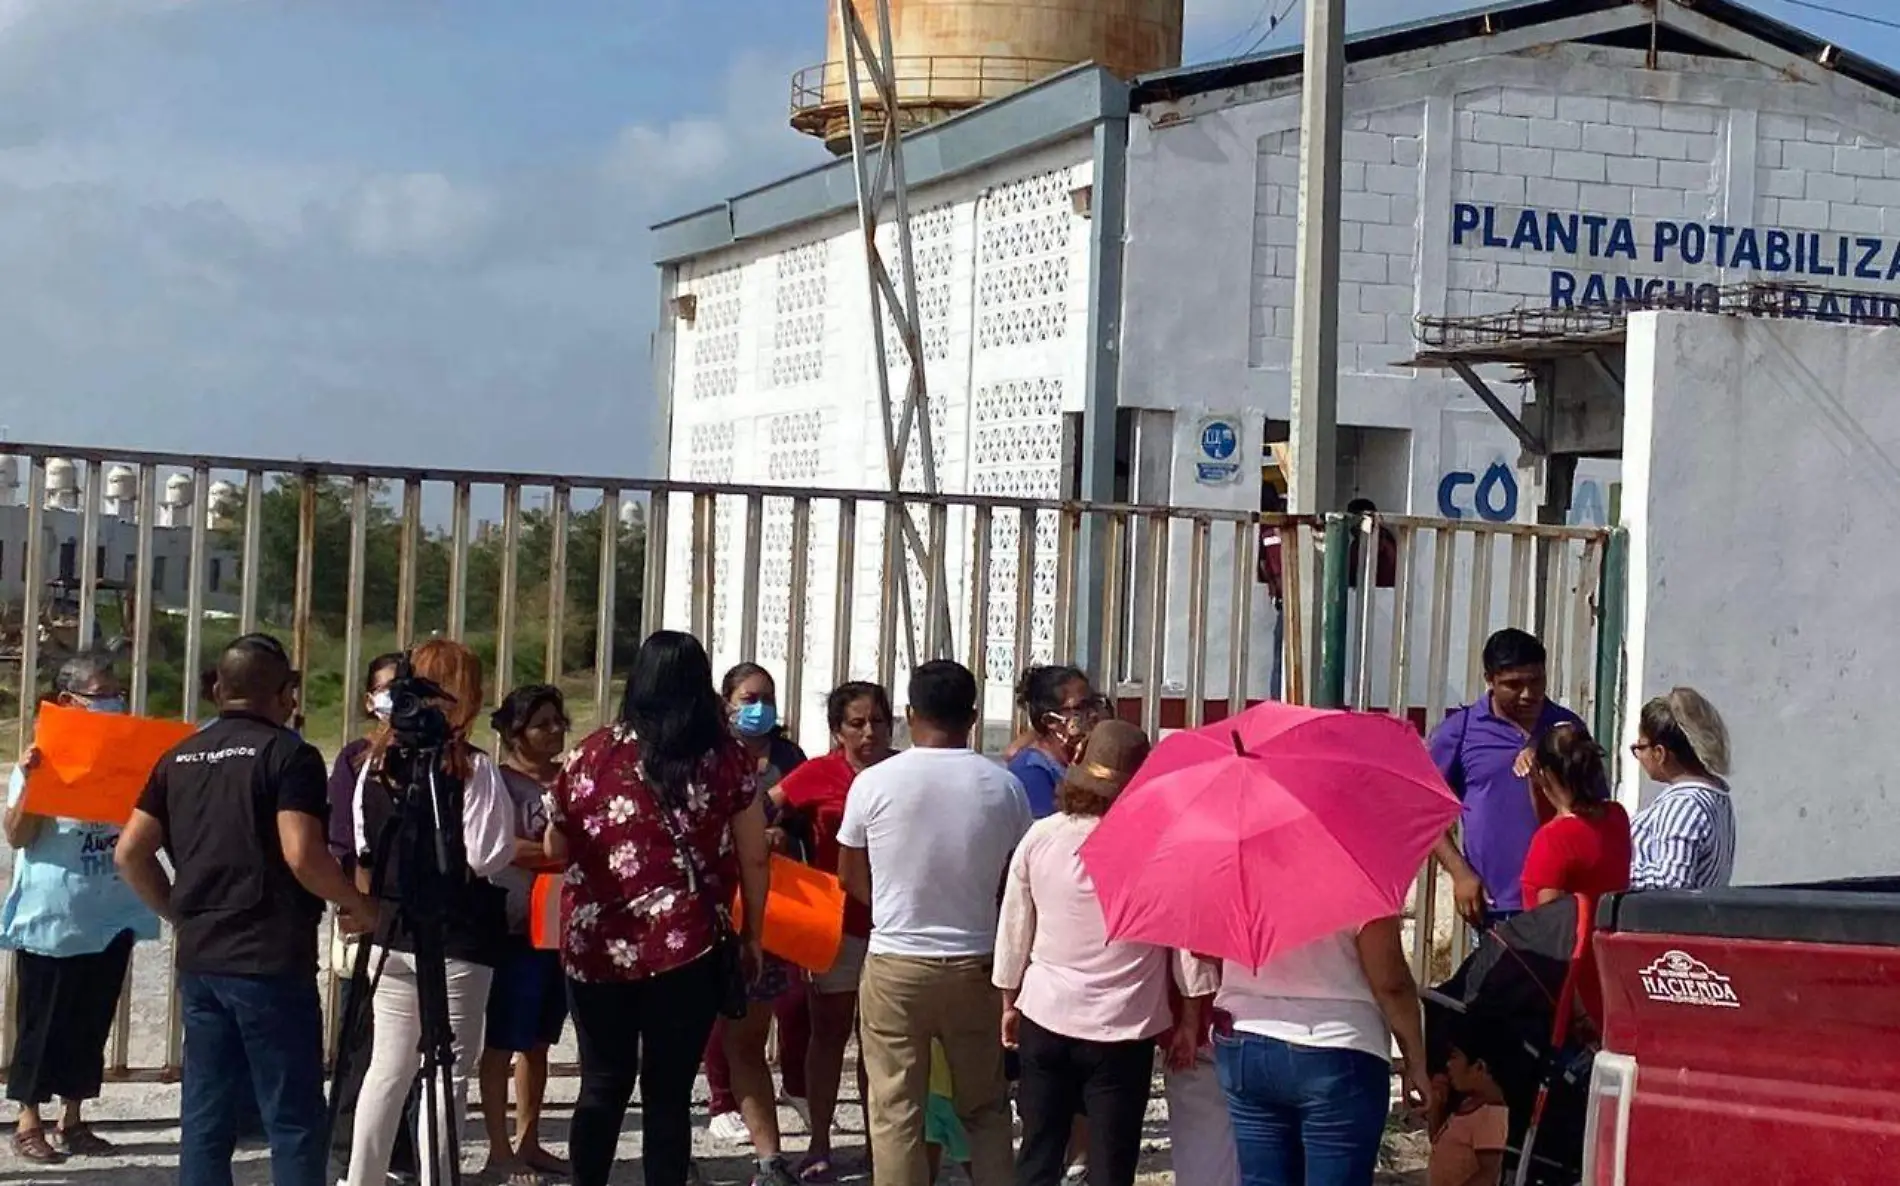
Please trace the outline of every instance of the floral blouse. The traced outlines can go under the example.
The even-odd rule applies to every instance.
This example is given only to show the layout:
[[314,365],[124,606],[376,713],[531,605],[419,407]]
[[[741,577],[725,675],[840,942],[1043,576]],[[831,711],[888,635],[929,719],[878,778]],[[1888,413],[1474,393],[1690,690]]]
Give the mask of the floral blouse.
[[758,796],[752,765],[736,739],[707,755],[682,804],[672,814],[693,855],[690,861],[679,851],[657,795],[644,781],[632,729],[618,724],[595,732],[571,753],[550,794],[550,820],[567,841],[569,856],[561,892],[562,960],[565,971],[578,982],[635,981],[680,968],[710,951],[717,938],[711,911],[727,917],[738,886],[738,867],[728,824]]

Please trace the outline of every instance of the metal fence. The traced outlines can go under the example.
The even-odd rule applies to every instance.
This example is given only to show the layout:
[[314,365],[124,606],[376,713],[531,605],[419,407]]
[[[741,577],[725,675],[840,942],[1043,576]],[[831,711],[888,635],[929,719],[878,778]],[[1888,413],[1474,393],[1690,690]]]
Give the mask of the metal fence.
[[[201,716],[198,674],[226,637],[262,628],[286,637],[314,710],[303,731],[330,755],[362,727],[361,674],[368,654],[436,634],[468,640],[491,657],[490,700],[521,678],[561,684],[579,723],[611,718],[617,661],[641,635],[663,626],[694,630],[719,662],[759,658],[777,675],[785,724],[810,747],[825,743],[822,693],[843,680],[871,676],[898,692],[912,663],[939,655],[964,661],[985,688],[981,744],[995,753],[1018,727],[1009,688],[1030,664],[1079,660],[1122,714],[1153,732],[1210,722],[1272,696],[1395,712],[1427,727],[1482,689],[1477,654],[1484,635],[1505,624],[1541,630],[1551,645],[1553,688],[1584,714],[1592,701],[1601,531],[1403,518],[1306,520],[1227,511],[952,495],[895,497],[865,491],[742,487],[617,478],[401,468],[9,444],[0,446],[0,601],[12,607],[0,660],[15,665],[19,747],[31,744],[34,707],[59,656],[107,638],[101,599],[130,600],[122,630],[127,688],[134,712]],[[179,1067],[181,1029],[168,937],[137,951],[107,1059],[115,1078],[173,1078]],[[1426,870],[1414,905],[1414,964],[1424,974],[1456,952],[1433,870]],[[337,975],[325,968],[322,988],[332,1030],[341,998]],[[1263,548],[1278,548],[1279,599],[1264,578]],[[0,984],[10,1049],[13,982],[10,963]]]

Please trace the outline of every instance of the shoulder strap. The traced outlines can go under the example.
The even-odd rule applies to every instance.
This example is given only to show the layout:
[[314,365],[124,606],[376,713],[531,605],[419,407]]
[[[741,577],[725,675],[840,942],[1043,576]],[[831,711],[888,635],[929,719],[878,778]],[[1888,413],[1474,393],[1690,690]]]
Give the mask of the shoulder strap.
[[[732,933],[725,914],[705,888],[709,882],[699,855],[688,842],[685,829],[671,806],[648,777],[643,762],[636,757],[637,776],[680,858],[688,880],[688,892],[699,898],[710,916],[717,934],[722,940]],[[619,749],[623,742],[616,737],[613,750]]]

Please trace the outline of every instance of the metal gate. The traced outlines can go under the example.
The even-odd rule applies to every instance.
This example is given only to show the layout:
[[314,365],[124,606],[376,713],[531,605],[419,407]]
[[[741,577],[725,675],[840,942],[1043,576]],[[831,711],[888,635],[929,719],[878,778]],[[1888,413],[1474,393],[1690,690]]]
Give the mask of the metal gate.
[[[1029,664],[1078,658],[1121,713],[1154,732],[1210,722],[1270,696],[1400,713],[1427,727],[1482,687],[1476,654],[1485,633],[1507,624],[1542,630],[1552,649],[1553,685],[1585,716],[1595,694],[1596,604],[1606,536],[1596,531],[1395,517],[1303,519],[1189,508],[779,487],[743,487],[620,478],[350,465],[8,443],[0,446],[0,670],[0,696],[11,695],[17,748],[31,744],[34,708],[60,658],[77,650],[117,647],[134,712],[200,718],[199,673],[230,637],[263,628],[286,638],[311,701],[305,734],[330,756],[362,727],[362,671],[368,656],[434,635],[464,639],[485,656],[491,701],[516,682],[557,682],[582,725],[613,717],[617,668],[644,634],[665,625],[698,632],[717,661],[759,660],[777,675],[786,724],[811,747],[823,744],[822,694],[847,678],[875,677],[898,693],[913,661],[941,655],[964,661],[986,688],[981,743],[994,752],[1017,727],[1009,687]],[[113,1078],[170,1079],[179,1071],[181,1028],[168,937],[138,949],[107,1058]],[[1428,869],[1414,910],[1414,963],[1425,972],[1452,944]],[[894,525],[902,514],[945,564],[890,581],[897,564],[915,564]],[[1262,581],[1262,544],[1283,551],[1281,599]],[[1380,582],[1378,533],[1389,532],[1397,559],[1391,582]],[[330,970],[321,977],[332,1029],[341,994]],[[10,964],[0,985],[11,1047],[12,983]],[[1307,552],[1321,556],[1309,589],[1297,580]]]

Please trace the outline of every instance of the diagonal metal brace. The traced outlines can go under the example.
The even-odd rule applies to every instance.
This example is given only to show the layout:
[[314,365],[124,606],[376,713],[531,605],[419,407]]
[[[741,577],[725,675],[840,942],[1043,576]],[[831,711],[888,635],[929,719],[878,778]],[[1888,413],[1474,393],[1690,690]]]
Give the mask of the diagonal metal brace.
[[1467,362],[1456,358],[1448,360],[1449,366],[1514,435],[1527,451],[1539,456],[1547,455],[1547,449],[1542,439],[1525,425]]

